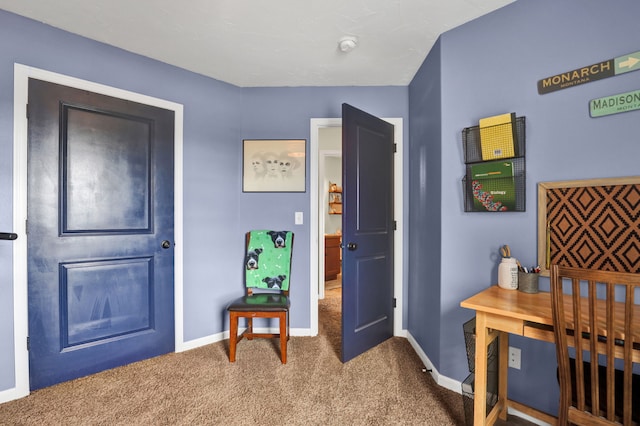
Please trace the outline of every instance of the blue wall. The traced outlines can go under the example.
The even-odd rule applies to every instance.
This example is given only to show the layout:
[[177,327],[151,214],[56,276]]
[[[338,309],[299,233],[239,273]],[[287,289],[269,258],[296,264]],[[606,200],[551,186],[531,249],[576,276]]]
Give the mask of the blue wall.
[[[238,237],[249,229],[272,228],[293,230],[296,234],[293,258],[292,281],[291,295],[295,305],[291,315],[291,327],[310,328],[310,289],[309,282],[310,252],[309,172],[306,177],[307,193],[242,193],[241,171],[242,139],[310,139],[310,119],[341,117],[341,103],[346,102],[380,117],[408,117],[407,87],[344,87],[336,88],[241,88],[240,134],[227,142],[231,150],[223,157],[217,157],[218,140],[205,147],[204,158],[185,159],[185,169],[198,176],[196,188],[189,188],[185,178],[185,193],[192,194],[194,202],[190,205],[185,204],[185,341],[208,336],[228,329],[228,320],[225,309],[226,303],[242,291],[240,279],[230,285],[229,281],[214,278],[223,264],[224,271],[241,260],[244,240]],[[297,210],[304,213],[304,225],[294,225],[294,214]],[[197,202],[198,194],[205,194],[207,202],[201,205]],[[224,246],[216,250],[215,241],[225,241]],[[217,170],[218,165],[231,164],[231,172],[227,167]],[[185,106],[185,122],[190,110]],[[192,231],[188,239],[186,228]],[[193,157],[198,157],[198,146]],[[310,166],[307,155],[307,171]]]
[[[13,139],[13,68],[14,62],[184,104],[184,341],[208,337],[228,329],[224,306],[242,291],[240,280],[219,277],[220,271],[230,271],[241,264],[244,243],[243,236],[248,229],[259,227],[289,228],[296,232],[293,278],[299,285],[292,288],[295,306],[291,320],[292,328],[310,327],[309,260],[309,178],[307,174],[307,192],[295,194],[242,194],[242,138],[301,138],[309,140],[310,119],[340,117],[342,101],[376,114],[387,117],[408,117],[408,87],[379,87],[243,89],[55,29],[49,26],[0,10],[0,231],[12,231]],[[0,242],[0,375],[0,392],[15,387],[14,367],[12,251],[11,242]],[[304,211],[304,226],[293,226],[294,211]],[[255,220],[255,212],[261,212],[262,225]]]
[[442,148],[441,143],[442,96],[441,89],[441,43],[439,39],[428,55],[410,86],[409,105],[410,117],[409,172],[409,233],[408,250],[409,272],[408,284],[409,300],[408,304],[409,319],[407,328],[434,365],[440,365],[441,315],[440,301],[441,297],[441,218],[442,214],[441,167]]
[[[441,85],[441,124],[425,123],[421,133],[441,132],[441,157],[433,156],[427,166],[441,168],[440,194],[441,222],[440,342],[437,355],[426,351],[430,359],[439,358],[438,369],[441,374],[462,381],[468,373],[462,330],[462,323],[473,316],[473,312],[460,308],[459,302],[497,281],[498,247],[509,243],[515,256],[524,264],[536,263],[536,242],[537,182],[546,181],[638,175],[640,152],[638,133],[639,111],[593,119],[589,117],[588,102],[592,99],[640,89],[640,72],[633,72],[543,95],[537,93],[537,80],[640,50],[640,33],[637,29],[637,18],[640,14],[640,3],[633,0],[622,0],[612,3],[593,0],[586,1],[520,0],[490,14],[443,34],[440,41],[440,75],[423,68],[410,85],[411,113],[411,145],[429,142],[415,139],[414,118],[431,114],[433,107],[431,99],[423,99],[420,105],[412,101],[428,82],[439,78]],[[527,212],[496,214],[464,212],[460,181],[464,174],[461,134],[463,128],[477,124],[479,118],[511,111],[526,117]],[[555,376],[555,352],[552,344],[511,337],[510,345],[522,348],[522,370],[509,370],[509,394],[513,399],[530,404],[549,413],[557,412],[557,384]],[[420,325],[434,320],[428,312],[410,309],[410,333],[420,334]],[[432,254],[431,241],[425,239],[422,245],[411,247]],[[418,170],[411,169],[410,180],[419,179]],[[543,279],[540,286],[548,290],[548,279]],[[409,288],[427,284],[410,282]],[[417,202],[416,194],[412,193],[411,203]]]

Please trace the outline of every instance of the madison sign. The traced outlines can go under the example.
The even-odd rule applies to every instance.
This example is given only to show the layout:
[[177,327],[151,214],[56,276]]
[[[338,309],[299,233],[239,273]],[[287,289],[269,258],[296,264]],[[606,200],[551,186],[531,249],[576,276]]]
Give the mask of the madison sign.
[[635,110],[640,109],[640,90],[635,90],[637,91],[628,92],[596,99],[590,101],[589,105],[591,117],[597,117]]

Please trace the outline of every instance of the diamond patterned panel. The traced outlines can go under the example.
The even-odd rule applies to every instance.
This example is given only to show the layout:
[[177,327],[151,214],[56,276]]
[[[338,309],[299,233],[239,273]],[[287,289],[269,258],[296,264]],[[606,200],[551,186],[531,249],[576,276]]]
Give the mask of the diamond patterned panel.
[[585,268],[631,272],[636,273],[640,272],[640,184],[597,186],[550,189],[547,193],[547,208],[550,232],[550,263]]

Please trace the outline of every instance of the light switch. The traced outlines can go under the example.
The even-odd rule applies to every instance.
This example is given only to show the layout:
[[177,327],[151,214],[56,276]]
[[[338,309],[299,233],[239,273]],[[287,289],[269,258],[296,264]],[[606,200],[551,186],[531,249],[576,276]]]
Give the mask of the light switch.
[[298,225],[302,225],[303,223],[303,212],[295,212],[295,224]]

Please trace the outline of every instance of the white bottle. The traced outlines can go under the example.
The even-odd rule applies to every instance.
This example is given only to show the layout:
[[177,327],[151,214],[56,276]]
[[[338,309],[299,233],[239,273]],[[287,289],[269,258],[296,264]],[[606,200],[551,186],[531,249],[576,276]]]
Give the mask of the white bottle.
[[518,287],[518,269],[516,259],[512,257],[503,257],[498,269],[498,283],[499,287],[506,289],[512,290],[516,290]]

